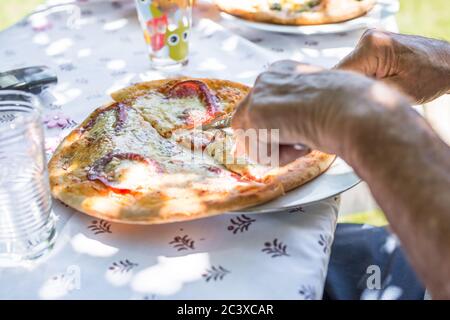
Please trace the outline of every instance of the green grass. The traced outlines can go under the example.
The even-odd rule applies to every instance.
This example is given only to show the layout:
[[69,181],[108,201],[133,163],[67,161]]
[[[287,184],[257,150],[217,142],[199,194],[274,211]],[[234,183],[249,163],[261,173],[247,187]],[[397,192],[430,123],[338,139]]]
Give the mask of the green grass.
[[366,224],[374,226],[384,226],[388,225],[388,221],[381,210],[374,210],[372,211],[364,212],[360,212],[342,215],[340,215],[338,219],[338,223],[345,223],[362,224]]
[[401,7],[398,16],[397,15],[400,30],[402,33],[415,34],[450,41],[450,0],[400,0]]
[[[450,0],[400,0],[401,8],[398,17],[399,28],[402,33],[416,34],[436,38],[450,40]],[[0,0],[0,30],[5,28],[16,22],[22,17],[30,12],[39,4],[44,2],[44,0]]]
[[0,0],[0,30],[4,29],[20,20],[24,16],[32,11],[37,5],[42,4],[45,0]]

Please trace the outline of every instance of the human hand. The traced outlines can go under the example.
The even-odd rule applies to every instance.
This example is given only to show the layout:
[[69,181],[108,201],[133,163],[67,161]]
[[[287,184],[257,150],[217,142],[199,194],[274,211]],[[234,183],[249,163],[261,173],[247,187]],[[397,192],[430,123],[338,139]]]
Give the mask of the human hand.
[[364,33],[355,49],[336,66],[337,69],[355,71],[382,81],[395,87],[412,98],[416,104],[426,103],[450,91],[450,43],[418,36],[405,35],[370,29]]
[[[319,67],[301,64],[293,61],[280,61],[271,65],[269,69],[258,77],[252,90],[246,98],[238,107],[232,121],[232,126],[235,131],[253,129],[279,129],[278,144],[283,145],[294,145],[300,143],[325,152],[343,155],[352,148],[352,140],[362,130],[378,119],[375,115],[381,114],[380,109],[390,107],[394,108],[399,103],[407,104],[407,100],[400,94],[381,83],[352,72],[333,70],[324,70]],[[258,144],[262,144],[275,141],[265,141],[258,136]],[[290,150],[290,159],[295,159],[296,152]],[[284,152],[289,152],[287,148],[282,148]]]

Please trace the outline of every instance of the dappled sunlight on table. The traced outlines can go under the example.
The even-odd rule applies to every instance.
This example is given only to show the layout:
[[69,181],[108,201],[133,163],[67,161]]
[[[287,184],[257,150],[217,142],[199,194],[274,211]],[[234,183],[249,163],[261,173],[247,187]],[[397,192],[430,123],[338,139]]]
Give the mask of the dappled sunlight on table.
[[89,238],[84,234],[78,233],[72,237],[71,242],[72,247],[74,251],[79,253],[84,254],[95,257],[109,257],[115,255],[120,249],[105,244],[100,241]]
[[210,267],[209,254],[207,253],[197,253],[176,257],[167,257],[161,256],[157,258],[158,264],[147,268],[141,271],[133,277],[131,284],[133,290],[144,293],[149,293],[167,296],[168,295],[172,295],[180,291],[185,284],[201,279],[203,274],[208,267]]

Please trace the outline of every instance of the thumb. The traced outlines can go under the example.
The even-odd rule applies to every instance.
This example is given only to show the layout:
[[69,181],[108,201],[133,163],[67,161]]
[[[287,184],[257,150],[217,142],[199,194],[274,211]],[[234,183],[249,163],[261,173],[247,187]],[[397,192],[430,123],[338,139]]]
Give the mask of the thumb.
[[298,62],[293,60],[281,60],[277,61],[270,65],[268,71],[270,72],[289,75],[289,74],[302,73],[304,74],[318,72],[322,71],[323,69],[322,67],[305,63]]
[[249,125],[248,116],[248,110],[250,105],[251,93],[251,91],[238,105],[235,110],[232,116],[231,123],[231,127],[234,129],[244,129],[244,130],[248,129]]
[[338,69],[342,70],[359,72],[367,75],[367,67],[365,66],[367,62],[360,52],[360,50],[357,50],[353,51],[341,60],[334,68],[334,69]]

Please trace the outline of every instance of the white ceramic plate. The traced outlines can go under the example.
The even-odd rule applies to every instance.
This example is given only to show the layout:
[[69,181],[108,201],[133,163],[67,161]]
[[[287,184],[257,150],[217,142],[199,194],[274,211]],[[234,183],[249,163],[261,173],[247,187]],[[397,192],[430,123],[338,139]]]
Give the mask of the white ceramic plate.
[[337,158],[326,172],[308,183],[287,193],[283,196],[267,203],[231,213],[243,213],[247,214],[275,212],[284,211],[316,202],[335,196],[357,185],[361,180],[354,172],[351,167],[346,164],[342,159]]
[[306,26],[294,26],[273,24],[257,22],[247,20],[222,12],[221,15],[223,19],[248,27],[265,31],[282,33],[310,35],[317,34],[329,34],[352,31],[372,27],[376,27],[380,21],[382,8],[381,4],[377,4],[374,8],[365,15],[351,20],[340,23],[318,25]]

